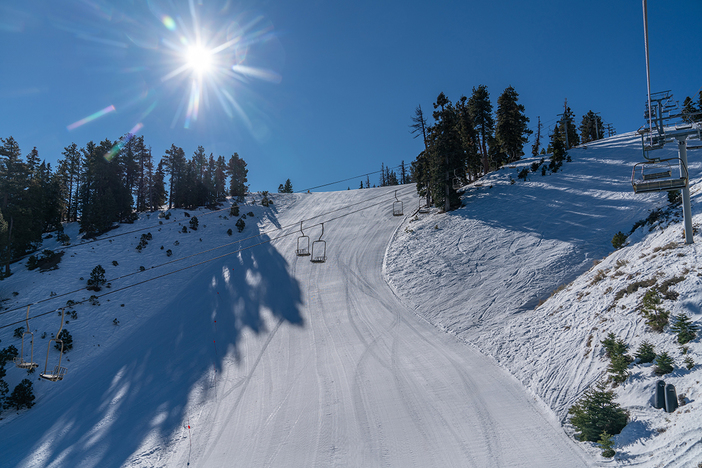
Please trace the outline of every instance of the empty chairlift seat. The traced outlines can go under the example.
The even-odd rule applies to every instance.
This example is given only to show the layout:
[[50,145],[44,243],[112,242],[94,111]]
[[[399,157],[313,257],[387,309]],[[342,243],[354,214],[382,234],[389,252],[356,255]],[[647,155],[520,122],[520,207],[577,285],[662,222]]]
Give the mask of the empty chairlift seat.
[[[670,158],[672,159],[654,160],[637,163],[632,170],[632,186],[635,193],[643,193],[677,190],[687,187],[688,183],[688,174],[687,169],[679,158]],[[675,161],[678,164],[670,164]]]
[[311,248],[311,262],[318,263],[322,263],[326,261],[326,242],[322,238],[324,231],[324,223],[322,223],[322,231],[318,240],[314,241]]

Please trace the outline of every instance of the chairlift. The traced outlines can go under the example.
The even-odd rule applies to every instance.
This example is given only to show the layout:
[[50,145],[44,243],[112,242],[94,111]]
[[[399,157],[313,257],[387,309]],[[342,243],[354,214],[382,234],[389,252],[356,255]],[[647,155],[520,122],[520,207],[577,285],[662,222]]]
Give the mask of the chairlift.
[[[28,316],[30,307],[28,305],[26,315],[26,326],[25,331],[22,335],[21,350],[19,356],[15,357],[13,361],[17,368],[26,369],[31,370],[39,366],[33,360],[33,354],[34,336],[29,327],[28,322]],[[29,343],[30,341],[30,347],[29,359],[27,362],[24,358],[24,350],[25,338],[26,334],[30,336]]]
[[[678,190],[687,187],[688,183],[688,174],[687,169],[679,158],[670,158],[653,160],[637,163],[632,170],[632,185],[635,193],[642,193],[666,191]],[[674,174],[672,161],[677,161],[678,172]]]
[[397,190],[395,190],[395,196],[396,200],[393,204],[393,215],[396,216],[402,216],[403,214],[403,202],[398,199],[397,196]]
[[[62,379],[66,373],[67,369],[61,366],[61,362],[64,346],[63,341],[59,337],[63,326],[65,314],[65,308],[61,308],[61,324],[55,338],[53,338],[49,341],[47,349],[47,355],[44,372],[40,374],[40,378],[54,382]],[[47,371],[48,368],[49,354],[52,342],[61,344],[58,362],[51,373]]]
[[297,239],[297,243],[296,256],[310,256],[310,241],[309,237],[305,235],[302,229],[302,220],[300,223],[300,230],[302,235]]
[[324,233],[324,223],[322,223],[322,231],[318,239],[312,243],[311,254],[311,262],[318,263],[322,263],[326,261],[326,242],[321,239]]

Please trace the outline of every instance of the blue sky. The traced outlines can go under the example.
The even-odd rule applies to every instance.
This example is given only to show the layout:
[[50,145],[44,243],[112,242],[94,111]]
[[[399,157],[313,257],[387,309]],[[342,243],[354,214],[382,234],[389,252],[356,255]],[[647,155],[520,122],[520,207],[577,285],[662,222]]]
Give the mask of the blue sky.
[[[216,156],[237,153],[248,163],[251,190],[274,190],[289,177],[296,191],[379,169],[381,162],[392,166],[415,159],[423,144],[409,134],[410,117],[418,104],[428,113],[440,91],[454,101],[482,83],[487,86],[494,104],[505,87],[514,86],[535,130],[538,115],[552,129],[566,97],[579,122],[588,109],[597,112],[620,133],[642,126],[646,90],[642,10],[640,1],[455,1],[324,1],[127,0],[119,1],[77,0],[4,1],[0,5],[0,56],[4,65],[0,80],[0,137],[14,136],[26,155],[35,145],[41,157],[54,165],[65,146],[116,138],[132,130],[144,135],[157,160],[172,143],[183,148],[189,158],[199,144]],[[648,5],[652,91],[670,89],[678,100],[697,95],[702,86],[702,62],[699,51],[702,2],[650,0]],[[200,41],[207,50],[229,44],[214,55],[211,71],[201,73],[199,93],[197,73],[186,66],[186,49]],[[359,178],[323,190],[358,188]]]

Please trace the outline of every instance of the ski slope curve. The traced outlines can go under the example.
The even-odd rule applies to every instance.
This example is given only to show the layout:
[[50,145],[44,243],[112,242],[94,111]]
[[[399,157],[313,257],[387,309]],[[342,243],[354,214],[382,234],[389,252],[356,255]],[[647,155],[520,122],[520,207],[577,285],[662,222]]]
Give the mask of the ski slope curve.
[[[393,188],[278,196],[275,207],[257,229],[267,232],[311,218],[306,234],[317,240],[323,224],[328,260],[317,264],[295,255],[296,233],[177,274],[113,298],[134,311],[129,323],[90,357],[75,358],[70,376],[43,393],[39,404],[2,427],[3,464],[22,467],[319,466],[411,467],[436,466],[498,467],[502,466],[575,467],[588,465],[585,454],[564,433],[553,413],[494,361],[424,321],[402,303],[383,279],[382,268],[387,245],[403,217],[392,217]],[[413,185],[397,189],[407,212],[417,203]]]

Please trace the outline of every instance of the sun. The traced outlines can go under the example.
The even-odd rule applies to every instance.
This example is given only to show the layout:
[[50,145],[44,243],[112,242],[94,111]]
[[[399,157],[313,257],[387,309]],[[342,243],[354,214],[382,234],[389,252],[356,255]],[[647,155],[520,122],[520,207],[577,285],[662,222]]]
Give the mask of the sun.
[[204,75],[213,70],[213,61],[212,52],[204,47],[199,45],[195,45],[187,48],[185,51],[185,57],[186,65],[194,72],[199,75]]

